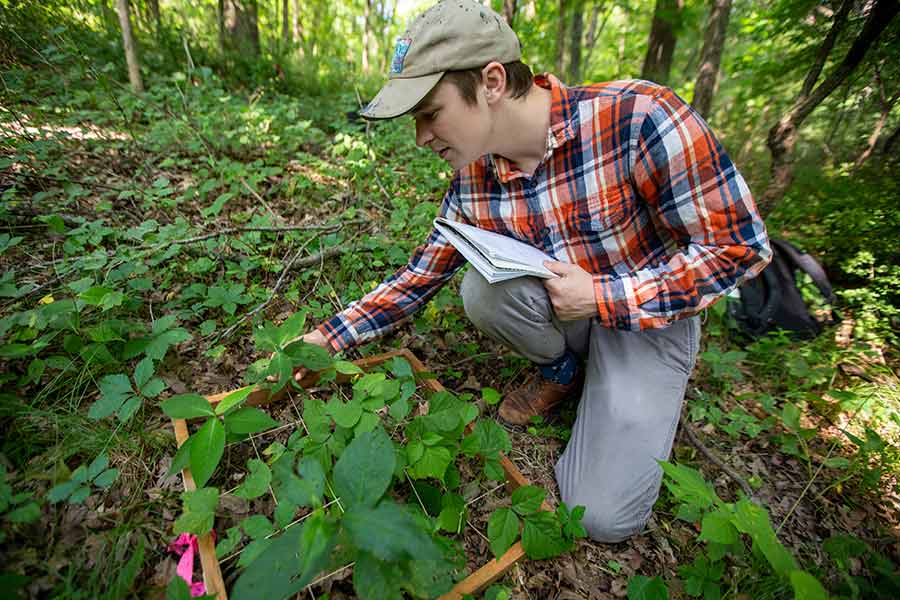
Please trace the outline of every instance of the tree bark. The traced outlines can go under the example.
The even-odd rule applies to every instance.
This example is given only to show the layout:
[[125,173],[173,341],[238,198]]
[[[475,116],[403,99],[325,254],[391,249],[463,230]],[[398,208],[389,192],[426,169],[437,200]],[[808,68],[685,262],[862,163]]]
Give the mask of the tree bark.
[[155,28],[155,35],[158,41],[161,35],[161,16],[159,4],[159,0],[147,0],[154,20]]
[[361,61],[362,72],[365,74],[369,74],[369,46],[370,26],[371,0],[365,0],[363,20],[362,52]]
[[642,68],[641,78],[662,84],[668,83],[677,37],[676,33],[679,23],[682,0],[657,0],[648,41],[648,48]]
[[713,99],[716,92],[719,72],[731,6],[731,0],[712,0],[712,5],[704,37],[704,42],[701,52],[700,65],[693,96],[692,105],[704,118],[710,113]]
[[608,9],[603,16],[602,21],[600,19],[600,13],[604,8],[602,0],[594,5],[588,30],[586,37],[583,58],[583,64],[586,67],[590,65],[593,52],[600,35],[604,29],[606,24],[612,13],[615,5],[611,3]]
[[290,48],[292,44],[292,33],[290,25],[290,13],[289,0],[282,0],[282,39],[285,49]]
[[558,0],[558,17],[557,40],[556,72],[560,78],[564,76],[565,45],[566,27],[566,20],[567,0]]
[[129,5],[128,0],[116,0],[117,9],[122,36],[130,83],[134,93],[141,94],[144,90],[140,72],[140,68],[137,51],[132,33],[129,10]]
[[[816,107],[850,75],[863,59],[868,50],[895,16],[900,8],[897,0],[874,0],[863,27],[840,64],[836,66],[824,81],[805,95],[802,92],[791,108],[769,131],[767,143],[772,156],[771,173],[771,180],[759,203],[760,211],[766,215],[780,202],[793,180],[793,156],[801,125]],[[812,69],[820,71],[825,59],[819,59],[820,52]],[[833,44],[830,32],[822,46]],[[831,29],[842,28],[845,24],[835,21]],[[847,13],[843,13],[845,21]]]
[[866,147],[856,160],[854,166],[854,170],[858,170],[874,152],[892,110],[894,106],[900,97],[900,89],[896,90],[889,98],[885,90],[884,82],[881,76],[880,68],[876,67],[875,77],[878,88],[879,95],[880,113],[879,118],[867,142]]
[[258,56],[260,50],[259,35],[257,20],[257,0],[220,0],[220,25],[221,45],[224,50],[244,55]]
[[515,16],[517,8],[517,0],[503,0],[503,16],[510,28],[513,28]]
[[576,84],[580,81],[581,77],[582,41],[584,33],[584,22],[583,18],[584,0],[577,0],[573,3],[569,48],[569,74],[568,79],[570,83]]

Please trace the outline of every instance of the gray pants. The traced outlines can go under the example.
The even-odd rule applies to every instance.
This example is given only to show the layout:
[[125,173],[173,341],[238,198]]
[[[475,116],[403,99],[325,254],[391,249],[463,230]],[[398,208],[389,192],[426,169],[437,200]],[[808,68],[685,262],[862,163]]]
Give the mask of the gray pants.
[[540,280],[528,277],[491,285],[474,269],[469,269],[462,283],[461,292],[467,316],[482,332],[537,364],[550,364],[568,349],[587,358],[585,380],[570,441],[555,469],[562,500],[571,508],[579,504],[586,507],[583,523],[592,539],[602,542],[618,542],[642,531],[660,491],[662,472],[656,461],[669,458],[688,380],[699,348],[700,325],[698,316],[676,321],[666,328],[632,332],[605,328],[593,320],[562,322],[555,318],[549,298]]

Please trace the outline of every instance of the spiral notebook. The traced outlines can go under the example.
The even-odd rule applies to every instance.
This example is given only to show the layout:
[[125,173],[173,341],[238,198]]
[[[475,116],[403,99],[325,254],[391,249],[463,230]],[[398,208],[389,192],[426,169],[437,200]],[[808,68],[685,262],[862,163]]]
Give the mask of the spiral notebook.
[[439,217],[434,220],[434,227],[444,235],[447,239],[485,278],[490,284],[524,276],[533,276],[541,278],[554,278],[554,274],[543,266],[543,260],[556,260],[534,247],[513,238],[465,224]]

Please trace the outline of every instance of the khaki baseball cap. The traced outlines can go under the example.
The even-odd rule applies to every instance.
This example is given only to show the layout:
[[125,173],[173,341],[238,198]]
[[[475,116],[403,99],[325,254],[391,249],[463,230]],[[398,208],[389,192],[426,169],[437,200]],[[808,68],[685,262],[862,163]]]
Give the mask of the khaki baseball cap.
[[473,0],[442,0],[416,18],[402,37],[397,40],[390,68],[389,80],[377,95],[359,114],[366,119],[388,119],[402,115],[417,105],[439,81],[445,72],[480,67],[494,61],[506,63],[521,59],[521,50],[518,38],[502,17],[489,8]]

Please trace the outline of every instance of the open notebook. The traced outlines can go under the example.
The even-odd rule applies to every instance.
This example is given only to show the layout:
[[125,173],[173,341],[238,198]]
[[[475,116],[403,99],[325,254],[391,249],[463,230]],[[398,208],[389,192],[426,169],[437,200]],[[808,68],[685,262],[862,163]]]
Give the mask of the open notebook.
[[494,283],[524,276],[533,276],[541,278],[551,278],[556,276],[542,265],[544,260],[556,260],[534,247],[509,237],[469,225],[439,217],[434,220],[434,225],[467,260],[482,274],[489,283]]

